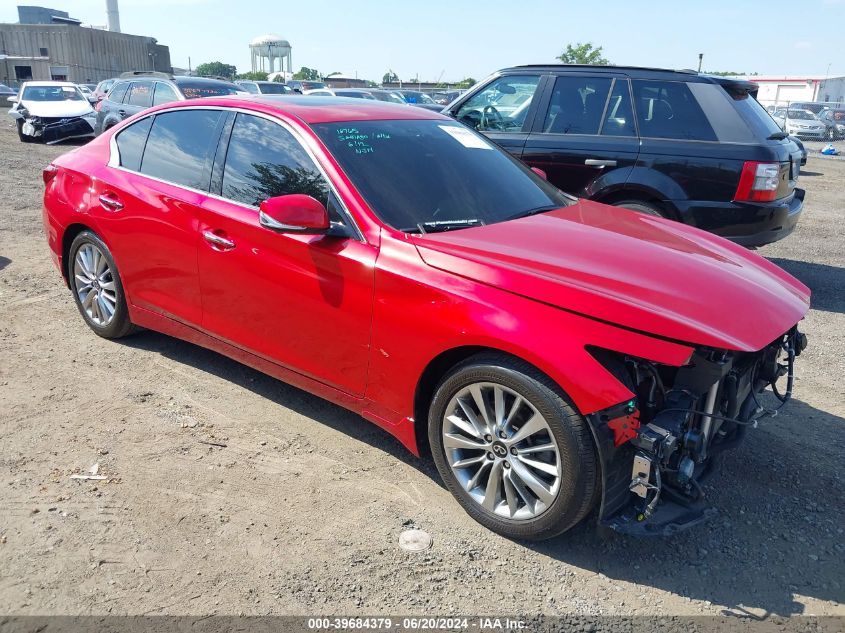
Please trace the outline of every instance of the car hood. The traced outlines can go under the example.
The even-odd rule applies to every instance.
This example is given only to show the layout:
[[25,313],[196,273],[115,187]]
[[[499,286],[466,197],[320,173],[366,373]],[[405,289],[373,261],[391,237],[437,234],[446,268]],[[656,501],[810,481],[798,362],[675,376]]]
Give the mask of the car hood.
[[412,237],[422,258],[428,265],[573,312],[635,330],[688,343],[742,351],[761,350],[803,318],[809,307],[809,288],[767,260],[724,239],[679,223],[589,201],[580,201],[568,207],[508,222]]
[[27,110],[31,116],[45,117],[49,118],[58,117],[74,117],[90,115],[94,113],[92,106],[87,100],[83,101],[37,101],[25,100],[21,102],[21,106]]

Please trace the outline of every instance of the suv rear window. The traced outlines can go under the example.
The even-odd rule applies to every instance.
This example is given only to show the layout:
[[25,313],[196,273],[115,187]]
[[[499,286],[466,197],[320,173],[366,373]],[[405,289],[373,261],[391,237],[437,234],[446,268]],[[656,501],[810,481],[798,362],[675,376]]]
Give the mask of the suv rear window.
[[633,90],[641,137],[709,141],[716,141],[718,137],[686,82],[633,80]]
[[234,85],[230,86],[223,82],[201,81],[178,81],[177,86],[186,99],[191,99],[220,96],[232,95],[236,94],[241,89]]
[[139,81],[137,82],[132,82],[132,84],[127,97],[123,102],[129,105],[144,107],[150,107],[152,104],[152,82],[148,81]]

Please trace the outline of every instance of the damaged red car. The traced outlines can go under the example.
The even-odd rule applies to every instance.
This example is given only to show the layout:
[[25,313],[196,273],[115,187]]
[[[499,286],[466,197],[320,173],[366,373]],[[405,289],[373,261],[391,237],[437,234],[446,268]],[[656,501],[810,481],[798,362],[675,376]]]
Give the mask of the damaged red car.
[[44,222],[50,249],[86,323],[101,337],[118,338],[147,327],[217,351],[356,412],[395,435],[412,453],[430,456],[456,501],[481,524],[511,538],[542,539],[567,531],[597,507],[600,523],[630,534],[670,534],[712,515],[699,486],[719,454],[742,442],[775,400],[760,395],[770,386],[783,403],[791,397],[795,360],[807,344],[798,327],[809,306],[809,289],[774,264],[717,236],[665,219],[569,197],[475,132],[435,112],[383,103],[331,98],[258,96],[177,103],[146,110],[45,168]]

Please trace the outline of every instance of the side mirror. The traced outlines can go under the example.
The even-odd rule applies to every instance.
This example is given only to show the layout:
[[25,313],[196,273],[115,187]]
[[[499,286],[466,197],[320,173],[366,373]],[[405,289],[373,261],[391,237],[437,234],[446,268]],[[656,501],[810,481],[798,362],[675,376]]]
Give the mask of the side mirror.
[[259,207],[259,222],[261,226],[279,232],[287,233],[322,234],[329,230],[330,222],[328,213],[324,205],[313,197],[302,194],[291,194],[272,198],[262,201]]
[[530,167],[531,171],[533,172],[542,179],[547,181],[548,179],[547,175],[545,171],[536,167]]
[[18,98],[15,96],[11,96],[7,98],[7,100],[8,102],[14,104],[18,102]]

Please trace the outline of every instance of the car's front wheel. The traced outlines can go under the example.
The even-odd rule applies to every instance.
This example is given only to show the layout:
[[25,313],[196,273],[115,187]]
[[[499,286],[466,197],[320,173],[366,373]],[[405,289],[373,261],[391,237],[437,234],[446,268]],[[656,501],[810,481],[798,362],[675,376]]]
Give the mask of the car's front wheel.
[[593,442],[586,420],[573,408],[555,384],[529,364],[505,356],[480,355],[461,363],[444,378],[436,390],[429,413],[429,438],[435,463],[447,487],[470,516],[491,530],[510,538],[535,540],[553,537],[575,526],[594,506],[598,491],[598,469]]
[[94,232],[82,231],[73,241],[69,250],[68,270],[71,286],[76,304],[87,325],[97,334],[105,338],[115,339],[125,336],[136,330],[130,320],[121,279],[111,253],[103,241]]

